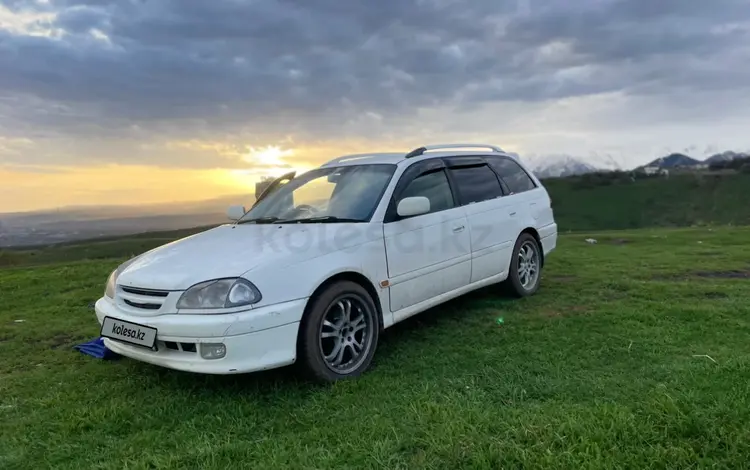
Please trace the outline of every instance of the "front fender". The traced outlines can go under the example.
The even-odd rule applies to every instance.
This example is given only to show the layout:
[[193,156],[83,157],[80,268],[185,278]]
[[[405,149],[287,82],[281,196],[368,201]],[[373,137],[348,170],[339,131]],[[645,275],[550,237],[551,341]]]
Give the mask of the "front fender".
[[[370,241],[350,248],[335,251],[316,257],[284,266],[262,266],[247,272],[242,276],[255,284],[262,294],[262,301],[254,306],[256,308],[297,299],[309,298],[322,283],[338,274],[350,272],[360,274],[369,280],[378,294],[378,298],[373,300],[380,303],[381,311],[390,312],[387,289],[380,288],[380,281],[388,279],[383,239]],[[389,326],[390,320],[384,317],[384,323]]]

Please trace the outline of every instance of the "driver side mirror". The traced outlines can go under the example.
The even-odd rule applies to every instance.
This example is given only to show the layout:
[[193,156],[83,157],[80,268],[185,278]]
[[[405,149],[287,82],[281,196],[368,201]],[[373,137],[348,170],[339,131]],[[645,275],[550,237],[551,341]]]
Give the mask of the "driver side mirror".
[[244,206],[235,205],[229,207],[227,211],[228,219],[236,221],[243,217],[246,212]]
[[421,196],[409,197],[403,199],[398,203],[397,210],[397,214],[401,217],[407,217],[425,214],[430,211],[430,202],[428,198]]

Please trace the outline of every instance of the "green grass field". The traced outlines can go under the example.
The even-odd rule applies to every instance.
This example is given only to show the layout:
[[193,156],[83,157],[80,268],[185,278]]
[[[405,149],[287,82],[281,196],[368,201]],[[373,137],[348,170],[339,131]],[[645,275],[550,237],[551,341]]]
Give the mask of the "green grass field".
[[702,172],[684,174],[672,174],[669,178],[657,177],[638,179],[633,182],[627,174],[586,175],[579,177],[548,179],[544,183],[552,198],[555,215],[561,231],[632,229],[648,227],[679,227],[697,225],[750,225],[750,206],[747,195],[750,184],[750,173],[719,175]]
[[[209,468],[381,468],[385,469],[528,468],[743,468],[750,458],[750,228],[715,227],[564,235],[548,263],[538,295],[521,301],[504,298],[490,287],[412,318],[384,333],[371,371],[359,379],[323,387],[302,382],[288,369],[243,376],[200,376],[166,370],[127,359],[105,362],[72,351],[71,346],[99,335],[91,303],[101,295],[107,274],[134,249],[148,246],[107,242],[106,250],[91,248],[95,260],[70,261],[75,256],[54,257],[45,251],[0,270],[0,469],[81,468]],[[588,236],[599,240],[594,246],[583,242]]]

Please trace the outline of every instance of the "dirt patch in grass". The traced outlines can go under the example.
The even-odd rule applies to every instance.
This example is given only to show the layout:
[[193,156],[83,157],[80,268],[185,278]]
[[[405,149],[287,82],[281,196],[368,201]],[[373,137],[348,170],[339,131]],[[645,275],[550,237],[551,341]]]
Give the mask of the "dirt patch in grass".
[[573,282],[577,280],[577,276],[567,275],[568,276],[562,275],[564,276],[551,276],[550,275],[549,280],[557,282],[568,283]]
[[703,252],[699,252],[696,254],[700,256],[711,257],[718,256],[722,255],[722,253],[718,251],[704,251]]
[[57,334],[51,338],[47,341],[51,349],[58,349],[64,347],[73,347],[80,338],[79,336],[66,334]]
[[693,276],[704,278],[734,279],[750,279],[750,270],[729,270],[725,271],[700,271],[692,273]]
[[553,318],[588,313],[590,308],[583,306],[577,305],[575,306],[567,306],[562,308],[551,310],[545,310],[540,313],[540,316],[547,318]]
[[602,288],[599,292],[599,298],[606,300],[612,300],[621,299],[626,297],[630,294],[632,290],[630,286],[625,285],[617,283],[609,283],[602,287]]
[[627,239],[619,238],[617,239],[615,239],[611,240],[611,243],[617,245],[622,245],[631,243],[631,241]]
[[725,293],[716,291],[710,291],[706,292],[698,293],[698,296],[703,297],[709,299],[725,299],[729,297],[729,295]]
[[611,290],[602,293],[600,298],[606,301],[613,301],[622,299],[627,297],[628,295],[627,293],[622,291]]
[[650,279],[656,281],[684,281],[697,278],[710,279],[750,279],[750,269],[735,269],[737,270],[694,271],[677,274],[659,274],[651,276]]

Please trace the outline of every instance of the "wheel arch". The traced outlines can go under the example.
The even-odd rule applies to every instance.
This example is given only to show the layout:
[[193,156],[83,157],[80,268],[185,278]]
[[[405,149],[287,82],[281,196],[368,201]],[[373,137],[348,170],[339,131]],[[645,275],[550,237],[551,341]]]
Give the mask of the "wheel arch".
[[307,314],[313,303],[314,299],[318,296],[329,286],[340,281],[349,281],[360,285],[367,291],[376,307],[379,323],[379,329],[383,329],[384,320],[382,308],[378,292],[373,283],[363,274],[355,271],[344,271],[330,276],[317,287],[310,296],[304,310],[303,317]]
[[519,235],[520,236],[525,233],[529,234],[534,237],[537,243],[539,248],[539,252],[541,263],[541,267],[544,267],[545,261],[544,251],[541,240],[539,234],[535,228],[531,227],[527,227],[523,229]]

